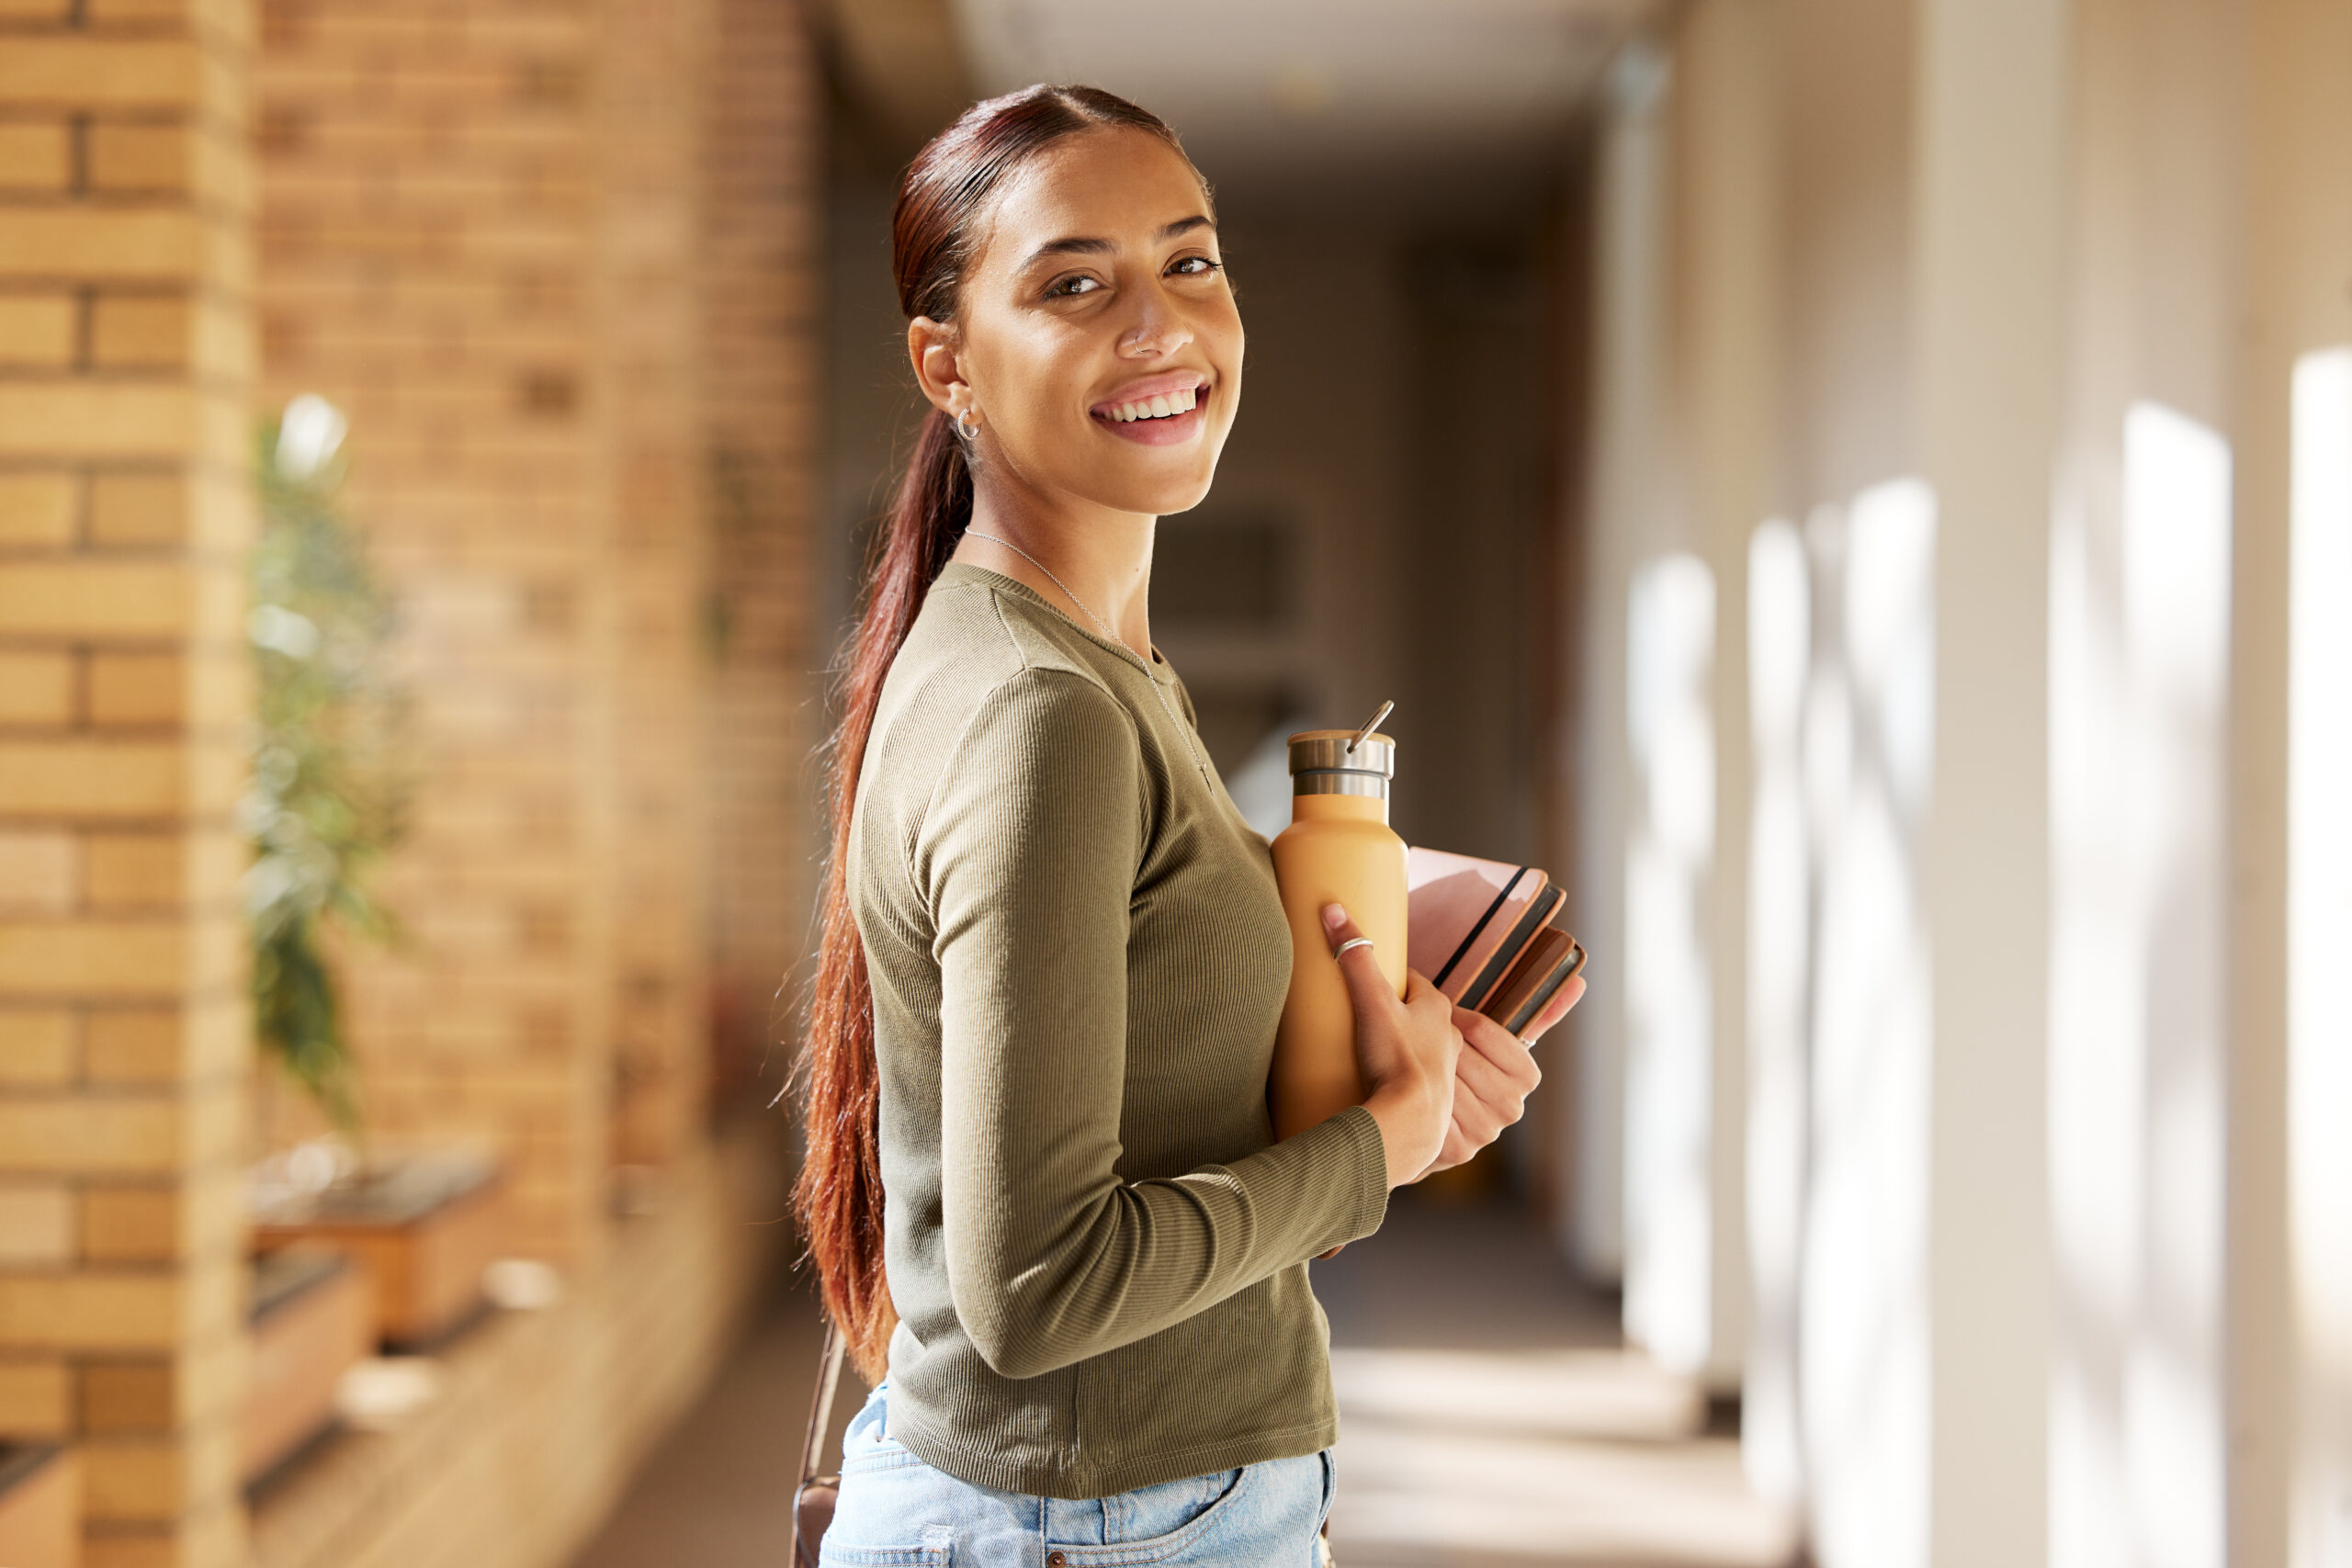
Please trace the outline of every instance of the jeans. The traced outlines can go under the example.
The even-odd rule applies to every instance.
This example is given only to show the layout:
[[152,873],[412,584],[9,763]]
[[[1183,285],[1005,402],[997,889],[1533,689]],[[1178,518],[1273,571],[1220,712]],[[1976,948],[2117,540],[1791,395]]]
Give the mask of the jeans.
[[887,1435],[887,1381],[854,1418],[845,1436],[841,1488],[833,1520],[822,1542],[820,1562],[842,1568],[1136,1568],[1147,1564],[1197,1568],[1316,1568],[1319,1530],[1331,1501],[1335,1472],[1330,1450],[1157,1484],[1103,1498],[1073,1501],[1001,1491],[964,1483],[930,1466]]

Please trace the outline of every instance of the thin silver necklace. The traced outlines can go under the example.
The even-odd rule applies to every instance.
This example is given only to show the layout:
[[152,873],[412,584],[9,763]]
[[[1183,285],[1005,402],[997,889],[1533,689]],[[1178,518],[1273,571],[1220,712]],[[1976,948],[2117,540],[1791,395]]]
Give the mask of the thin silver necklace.
[[1193,742],[1190,728],[1174,710],[1148,662],[1120,637],[1046,565],[1023,547],[1012,541],[967,526],[966,536],[994,543],[1015,553],[1043,572],[1098,628],[1103,638],[1136,663],[1148,680],[1164,711],[1182,737],[1194,763],[1205,782],[1209,779],[1206,765]]

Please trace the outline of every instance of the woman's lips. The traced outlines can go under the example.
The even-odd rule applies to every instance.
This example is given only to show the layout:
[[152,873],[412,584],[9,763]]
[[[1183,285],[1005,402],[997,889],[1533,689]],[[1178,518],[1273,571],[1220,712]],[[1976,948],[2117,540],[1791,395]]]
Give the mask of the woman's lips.
[[1183,380],[1168,389],[1148,382],[1091,411],[1091,419],[1115,435],[1140,445],[1167,446],[1191,439],[1204,428],[1210,386],[1204,382]]

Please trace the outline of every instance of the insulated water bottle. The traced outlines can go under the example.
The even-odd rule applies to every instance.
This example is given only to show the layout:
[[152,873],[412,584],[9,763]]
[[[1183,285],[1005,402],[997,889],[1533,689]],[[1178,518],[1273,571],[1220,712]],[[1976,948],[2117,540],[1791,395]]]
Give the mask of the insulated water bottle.
[[1352,1003],[1320,918],[1323,906],[1338,901],[1374,944],[1373,954],[1383,976],[1402,998],[1407,974],[1408,852],[1403,840],[1386,825],[1396,743],[1372,729],[1388,711],[1385,706],[1363,730],[1312,730],[1291,736],[1287,750],[1294,790],[1294,822],[1272,842],[1272,859],[1294,942],[1293,976],[1279,1027],[1269,1088],[1274,1134],[1285,1138],[1363,1100],[1364,1094],[1356,1062]]

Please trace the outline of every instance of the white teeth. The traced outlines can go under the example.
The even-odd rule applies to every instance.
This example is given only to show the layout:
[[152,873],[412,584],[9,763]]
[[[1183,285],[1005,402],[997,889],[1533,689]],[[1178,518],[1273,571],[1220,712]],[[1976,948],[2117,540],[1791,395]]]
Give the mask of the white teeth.
[[1106,416],[1118,423],[1130,423],[1140,419],[1165,418],[1193,411],[1198,404],[1198,389],[1194,388],[1138,401],[1123,402],[1114,405],[1108,412]]

